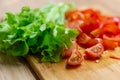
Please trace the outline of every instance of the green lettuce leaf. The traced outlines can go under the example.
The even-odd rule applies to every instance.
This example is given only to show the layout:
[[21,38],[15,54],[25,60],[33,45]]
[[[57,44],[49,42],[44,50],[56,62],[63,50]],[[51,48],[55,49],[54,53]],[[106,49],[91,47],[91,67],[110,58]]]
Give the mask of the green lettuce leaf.
[[67,4],[62,3],[58,4],[49,4],[40,9],[39,8],[33,9],[28,8],[30,7],[23,7],[20,12],[15,14],[15,13],[8,12],[7,11],[6,16],[4,21],[0,23],[0,51],[10,55],[17,56],[24,56],[29,55],[30,51],[31,52],[34,54],[38,54],[42,56],[43,57],[39,59],[43,62],[59,62],[64,54],[64,48],[66,47],[70,47],[72,43],[71,41],[76,38],[76,37],[78,34],[77,30],[73,29],[66,28],[64,24],[65,24],[65,19],[64,17],[65,13],[71,9],[73,9],[72,8],[71,4]]

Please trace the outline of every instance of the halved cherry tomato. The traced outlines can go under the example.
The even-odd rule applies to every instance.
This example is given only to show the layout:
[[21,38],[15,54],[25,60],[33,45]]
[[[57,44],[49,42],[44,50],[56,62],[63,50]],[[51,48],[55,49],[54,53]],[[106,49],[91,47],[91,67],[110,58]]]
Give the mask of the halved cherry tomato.
[[97,44],[91,47],[86,49],[85,52],[87,58],[90,59],[96,59],[100,58],[103,53],[104,49],[103,45],[100,43]]
[[85,44],[91,39],[88,35],[84,33],[80,33],[77,38],[77,43],[80,44],[78,45]]
[[66,53],[65,56],[68,54],[70,54],[67,59],[67,64],[66,62],[67,66],[79,66],[81,63],[83,59],[83,57],[79,51],[79,45],[75,42],[73,42],[73,44],[71,48],[70,49],[66,49],[68,50],[64,52]]
[[65,48],[64,50],[65,54],[63,58],[69,58],[71,55],[73,50],[76,49],[78,50],[79,45],[75,42],[77,41],[73,41],[73,43],[71,47],[69,48]]
[[80,52],[76,49],[75,48],[72,52],[71,56],[67,59],[67,66],[79,66],[83,60],[83,57]]

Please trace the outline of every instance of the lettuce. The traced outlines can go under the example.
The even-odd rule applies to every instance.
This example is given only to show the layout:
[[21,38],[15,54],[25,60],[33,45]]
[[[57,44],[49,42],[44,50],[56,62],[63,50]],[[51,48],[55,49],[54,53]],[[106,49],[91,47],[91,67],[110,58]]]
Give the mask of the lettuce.
[[32,52],[34,54],[39,54],[40,56],[40,60],[43,62],[59,62],[64,54],[64,48],[66,47],[70,47],[72,43],[72,40],[75,39],[78,34],[77,30],[73,29],[66,28],[64,24],[65,23],[64,14],[71,9],[72,9],[72,6],[69,4],[65,4],[61,3],[59,4],[49,4],[45,6],[44,6],[40,9],[38,8],[34,9],[30,9],[29,7],[23,7],[20,12],[15,14],[10,12],[7,12],[4,21],[0,23],[0,51],[10,55],[17,56],[24,56],[28,55]]

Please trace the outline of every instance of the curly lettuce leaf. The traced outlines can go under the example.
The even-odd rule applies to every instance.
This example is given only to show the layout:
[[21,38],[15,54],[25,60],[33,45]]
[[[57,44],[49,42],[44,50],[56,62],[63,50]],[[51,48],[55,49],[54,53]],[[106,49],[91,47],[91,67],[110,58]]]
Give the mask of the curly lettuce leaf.
[[71,41],[76,38],[76,37],[78,34],[77,30],[73,29],[66,28],[64,25],[65,21],[64,16],[65,13],[71,9],[71,5],[70,4],[66,4],[60,3],[62,4],[49,4],[40,9],[36,8],[37,9],[31,9],[28,7],[23,7],[20,12],[15,14],[10,12],[6,13],[6,16],[4,21],[0,23],[0,51],[1,51],[10,55],[17,56],[24,56],[29,55],[29,52],[31,52],[34,54],[39,54],[43,57],[41,58],[40,58],[42,62],[59,62],[64,54],[64,48],[66,47],[70,47],[72,43]]

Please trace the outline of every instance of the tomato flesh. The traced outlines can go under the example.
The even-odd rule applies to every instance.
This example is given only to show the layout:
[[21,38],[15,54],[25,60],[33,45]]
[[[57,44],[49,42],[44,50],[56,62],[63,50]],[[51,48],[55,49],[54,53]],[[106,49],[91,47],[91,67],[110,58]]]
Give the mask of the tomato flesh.
[[92,59],[96,59],[100,58],[104,51],[104,48],[102,44],[100,43],[97,44],[91,47],[86,49],[85,52],[87,58]]
[[[64,55],[68,57],[67,60],[67,66],[79,66],[81,63],[83,59],[83,57],[79,51],[79,45],[75,42],[73,42],[73,44],[69,50],[68,48],[65,52],[67,53]],[[69,56],[68,55],[69,53]]]
[[80,33],[77,38],[77,43],[80,44],[78,45],[85,44],[91,39],[88,35],[84,33]]
[[103,41],[102,42],[104,43],[102,43],[104,47],[106,51],[107,50],[111,50],[116,49],[114,48],[118,46],[118,42],[111,40],[103,39]]
[[83,60],[83,56],[81,54],[78,50],[73,50],[72,54],[71,54],[70,58],[67,59],[67,66],[79,66]]

